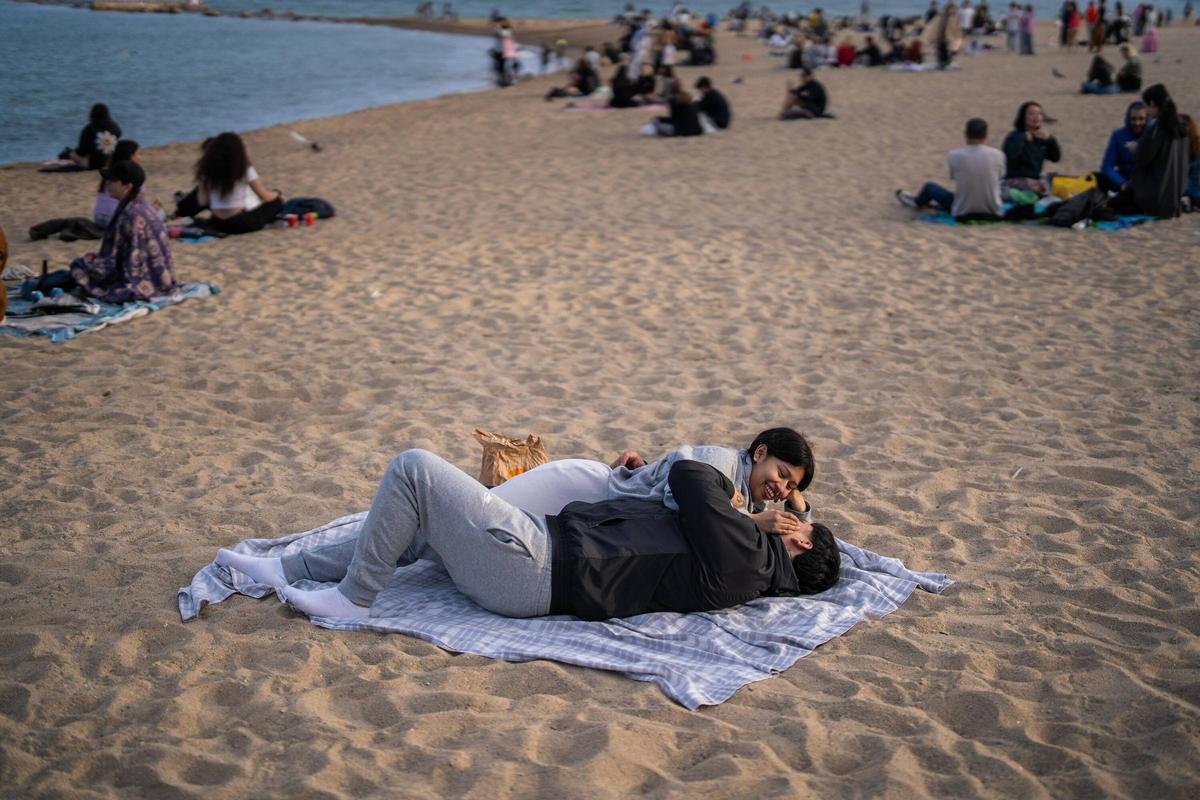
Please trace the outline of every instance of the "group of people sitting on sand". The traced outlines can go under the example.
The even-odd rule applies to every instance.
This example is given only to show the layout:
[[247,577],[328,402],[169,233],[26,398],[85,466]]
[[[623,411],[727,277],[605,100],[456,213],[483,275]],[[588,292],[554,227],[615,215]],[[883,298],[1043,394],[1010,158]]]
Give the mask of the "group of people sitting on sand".
[[229,131],[206,141],[194,172],[196,185],[187,195],[181,195],[173,219],[169,219],[161,204],[149,197],[137,141],[116,138],[121,132],[103,104],[96,104],[71,156],[101,174],[91,218],[62,218],[32,226],[30,236],[34,241],[58,233],[65,240],[100,239],[99,250],[74,259],[68,268],[26,281],[18,290],[25,299],[40,300],[46,295],[72,293],[110,303],[122,303],[165,295],[177,288],[168,228],[192,223],[201,210],[209,210],[208,228],[222,234],[237,234],[260,230],[277,217],[283,207],[282,193],[267,189],[252,165],[242,138]]
[[[364,619],[398,567],[426,558],[441,563],[458,589],[481,607],[514,619],[566,613],[590,621],[661,611],[685,613],[718,610],[765,597],[791,597],[819,593],[837,584],[842,557],[830,529],[811,522],[811,510],[803,494],[813,478],[814,460],[807,440],[791,428],[773,428],[758,434],[746,450],[716,446],[685,446],[650,464],[629,450],[610,464],[579,459],[551,461],[490,489],[435,455],[423,450],[407,450],[392,460],[356,538],[279,557],[259,557],[222,549],[215,562],[274,589],[295,608],[313,617]],[[301,581],[337,582],[333,588],[310,590],[294,585]]]
[[[915,208],[937,207],[960,221],[992,221],[1050,216],[1060,198],[1052,196],[1053,176],[1043,176],[1044,164],[1061,160],[1061,147],[1048,128],[1041,104],[1031,101],[1022,104],[1000,151],[987,145],[988,125],[981,117],[968,120],[965,132],[966,146],[950,152],[948,159],[954,191],[929,181],[915,194],[900,190],[895,193],[902,204]],[[1158,83],[1144,90],[1141,101],[1129,105],[1123,126],[1112,133],[1099,169],[1092,175],[1097,188],[1106,193],[1106,205],[1114,214],[1137,214],[1169,219],[1200,206],[1200,137],[1194,117],[1180,113],[1164,85]]]
[[1142,87],[1142,66],[1132,45],[1126,43],[1119,46],[1119,51],[1124,61],[1121,67],[1114,73],[1114,66],[1098,53],[1094,56],[1085,79],[1081,85],[1080,93],[1087,94],[1137,93]]

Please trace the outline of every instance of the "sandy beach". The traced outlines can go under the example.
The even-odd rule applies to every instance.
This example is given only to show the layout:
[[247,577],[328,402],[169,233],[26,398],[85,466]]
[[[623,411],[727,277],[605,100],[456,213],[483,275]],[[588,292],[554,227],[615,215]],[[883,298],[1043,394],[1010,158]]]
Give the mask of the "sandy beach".
[[[638,137],[646,112],[566,113],[542,98],[553,79],[246,133],[254,165],[272,188],[330,199],[339,215],[312,228],[279,229],[174,249],[180,279],[215,282],[223,292],[62,344],[0,338],[0,796],[93,798],[794,797],[1194,798],[1200,794],[1200,634],[1197,476],[1200,472],[1200,214],[1115,232],[1016,226],[949,227],[916,223],[892,192],[940,180],[968,116],[986,117],[997,147],[1022,100],[1042,102],[1064,151],[1061,173],[1093,170],[1130,97],[1077,95],[1089,58],[1048,48],[1043,27],[1036,59],[996,52],[960,59],[961,72],[898,75],[863,69],[822,71],[836,120],[776,122],[788,72],[755,41],[719,34],[717,67],[679,70],[688,84],[707,74],[732,102],[734,127],[718,135],[678,141]],[[175,592],[224,545],[300,531],[367,507],[386,464],[401,448],[427,447],[474,474],[480,465],[472,428],[541,435],[552,457],[610,458],[627,447],[655,457],[683,442],[746,445],[758,430],[790,424],[811,437],[818,465],[808,498],[838,537],[958,581],[941,597],[918,592],[894,615],[858,625],[775,678],[746,687],[724,704],[690,713],[649,684],[547,661],[514,664],[450,653],[410,637],[324,631],[271,599],[232,598],[181,624]],[[29,164],[0,167],[0,216],[15,262],[62,268],[93,245],[27,241],[28,226],[51,217],[90,214],[95,175],[41,175]],[[1146,83],[1165,82],[1184,112],[1200,113],[1200,29],[1170,27],[1145,62]],[[144,151],[151,193],[163,199],[188,186],[198,140]],[[293,129],[324,145],[318,154],[291,139]]]

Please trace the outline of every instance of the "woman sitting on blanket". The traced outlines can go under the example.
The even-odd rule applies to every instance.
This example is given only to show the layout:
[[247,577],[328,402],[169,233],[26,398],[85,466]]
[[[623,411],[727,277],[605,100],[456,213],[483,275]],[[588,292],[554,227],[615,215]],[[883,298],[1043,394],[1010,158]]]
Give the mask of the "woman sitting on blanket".
[[168,294],[176,288],[173,260],[167,233],[158,213],[140,194],[146,177],[142,168],[133,161],[122,161],[103,171],[107,192],[119,202],[106,229],[98,253],[90,253],[72,261],[69,270],[56,271],[22,287],[22,293],[30,297],[34,291],[50,292],[56,289],[75,292],[109,303],[123,303]]
[[[620,464],[607,476],[595,470],[570,489],[597,492],[605,485],[608,500],[571,503],[550,516],[519,507],[432,454],[410,449],[392,461],[357,538],[279,557],[257,557],[221,549],[216,562],[275,588],[295,607],[312,616],[362,619],[397,567],[424,558],[441,562],[458,588],[482,607],[511,618],[570,613],[585,619],[602,619],[663,610],[683,612],[725,608],[765,596],[791,596],[821,592],[835,584],[841,563],[836,543],[828,529],[794,519],[773,531],[740,511],[739,481],[751,498],[792,500],[812,471],[774,456],[765,441],[750,452],[713,448],[683,448],[659,462],[632,470]],[[338,587],[311,591],[289,586],[300,580],[339,581]],[[547,491],[563,489],[561,474],[543,485]],[[772,441],[803,443],[776,430]]]
[[1057,162],[1061,159],[1061,150],[1055,137],[1050,134],[1044,126],[1045,118],[1043,110],[1038,102],[1028,101],[1021,105],[1014,121],[1014,128],[1005,139],[1002,147],[1007,164],[1003,187],[1007,191],[1017,190],[1030,191],[1041,197],[1047,195],[1049,190],[1046,182],[1041,179],[1044,161]]
[[206,143],[202,155],[195,167],[196,190],[180,202],[175,215],[195,217],[205,207],[211,211],[211,223],[214,228],[227,234],[240,234],[258,231],[274,220],[283,208],[284,200],[281,192],[268,190],[250,161],[244,142],[238,134],[225,131]]

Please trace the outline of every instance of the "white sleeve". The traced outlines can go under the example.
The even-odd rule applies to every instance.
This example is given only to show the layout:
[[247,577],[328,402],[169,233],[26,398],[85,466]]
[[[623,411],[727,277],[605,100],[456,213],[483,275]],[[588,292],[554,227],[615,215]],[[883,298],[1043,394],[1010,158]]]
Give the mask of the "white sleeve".
[[557,515],[567,503],[575,501],[598,502],[606,499],[610,468],[602,462],[584,459],[563,459],[552,461],[509,479],[491,490],[492,494],[510,504],[530,513],[541,515]]

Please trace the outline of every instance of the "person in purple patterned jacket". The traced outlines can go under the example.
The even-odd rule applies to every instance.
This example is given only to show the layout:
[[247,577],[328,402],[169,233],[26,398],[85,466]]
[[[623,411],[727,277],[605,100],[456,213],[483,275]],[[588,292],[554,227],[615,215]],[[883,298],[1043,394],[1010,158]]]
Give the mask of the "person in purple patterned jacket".
[[134,161],[121,161],[103,172],[108,193],[120,202],[106,230],[98,253],[90,253],[74,260],[70,266],[70,274],[77,288],[87,295],[107,303],[122,303],[167,294],[176,288],[173,260],[168,235],[156,210],[139,194],[146,178],[143,169]]

